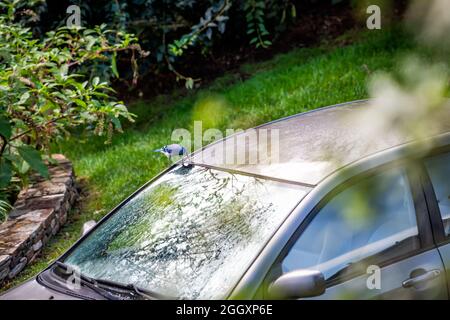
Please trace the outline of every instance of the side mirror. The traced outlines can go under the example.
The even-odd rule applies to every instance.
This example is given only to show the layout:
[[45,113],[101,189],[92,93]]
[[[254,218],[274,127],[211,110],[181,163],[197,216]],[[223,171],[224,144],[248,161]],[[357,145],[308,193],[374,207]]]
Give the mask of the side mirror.
[[91,230],[96,224],[97,223],[93,220],[88,220],[90,221],[85,222],[82,227],[82,236],[83,236]]
[[268,289],[269,297],[273,299],[291,299],[309,297],[317,296],[323,294],[326,289],[326,283],[323,275],[320,271],[314,270],[301,269],[284,274],[277,279],[271,284],[270,284]]

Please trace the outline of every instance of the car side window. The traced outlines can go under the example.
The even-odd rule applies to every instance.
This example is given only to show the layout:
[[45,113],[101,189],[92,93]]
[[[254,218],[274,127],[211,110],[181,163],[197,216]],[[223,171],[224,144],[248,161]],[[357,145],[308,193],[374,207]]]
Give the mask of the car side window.
[[281,263],[281,272],[285,273],[299,269],[312,269],[321,271],[327,280],[331,280],[343,275],[361,270],[361,267],[367,268],[367,258],[378,257],[377,264],[382,258],[390,259],[394,256],[407,253],[420,247],[414,202],[405,170],[400,168],[395,168],[359,181],[335,195],[319,210],[288,252]]
[[425,159],[425,166],[427,170],[432,183],[433,187],[440,211],[441,217],[443,221],[446,236],[450,236],[450,153],[445,153]]

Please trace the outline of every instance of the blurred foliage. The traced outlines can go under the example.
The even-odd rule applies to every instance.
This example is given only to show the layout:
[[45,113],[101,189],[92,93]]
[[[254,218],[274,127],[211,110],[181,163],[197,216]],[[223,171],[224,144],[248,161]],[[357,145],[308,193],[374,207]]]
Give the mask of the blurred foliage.
[[221,123],[225,117],[226,118],[229,107],[227,102],[225,98],[220,95],[209,94],[202,97],[200,97],[193,107],[192,115],[193,121],[202,121],[202,125],[204,129],[220,127]]
[[[388,131],[394,134],[411,137],[419,141],[428,137],[433,130],[446,127],[448,119],[448,114],[450,86],[450,66],[449,62],[450,44],[447,37],[450,30],[450,17],[447,12],[448,0],[434,0],[426,2],[416,0],[411,2],[406,13],[404,24],[415,39],[416,45],[416,50],[410,53],[397,62],[399,68],[394,72],[375,72],[369,82],[369,92],[372,98],[371,103],[377,107],[376,112],[382,114],[384,117],[374,117],[374,112],[368,112],[364,117],[371,120],[371,127],[366,129],[368,138],[377,130]],[[428,142],[421,145],[423,153],[434,147]]]
[[[45,161],[53,162],[49,154],[50,144],[69,135],[68,129],[72,127],[82,127],[100,136],[105,135],[110,142],[114,130],[121,131],[121,117],[132,121],[132,116],[122,102],[116,101],[113,94],[114,90],[90,69],[97,64],[114,64],[117,53],[126,50],[143,53],[136,43],[136,38],[130,34],[108,30],[104,24],[91,29],[62,27],[46,33],[40,38],[34,38],[30,29],[23,26],[23,15],[18,14],[17,9],[22,8],[19,1],[0,1],[0,191],[8,193],[12,188],[27,185],[31,170],[48,179],[48,170]],[[4,213],[6,206],[0,204],[0,211]]]

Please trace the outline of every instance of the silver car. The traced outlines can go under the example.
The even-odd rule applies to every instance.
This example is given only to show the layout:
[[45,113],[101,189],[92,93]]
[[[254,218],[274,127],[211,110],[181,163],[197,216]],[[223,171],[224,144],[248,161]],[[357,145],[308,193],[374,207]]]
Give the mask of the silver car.
[[[443,125],[430,128],[425,139],[417,140],[412,135],[381,131],[366,137],[367,122],[359,121],[358,115],[372,108],[367,101],[356,101],[296,115],[254,128],[258,140],[263,134],[275,137],[253,161],[250,153],[257,148],[250,131],[238,133],[206,147],[190,156],[188,165],[178,162],[146,184],[119,205],[87,232],[64,254],[36,277],[4,294],[1,299],[298,299],[448,299],[450,266],[450,109],[445,109],[441,117]],[[237,161],[232,150],[244,150],[236,154],[244,161]],[[223,161],[231,151],[233,161]]]

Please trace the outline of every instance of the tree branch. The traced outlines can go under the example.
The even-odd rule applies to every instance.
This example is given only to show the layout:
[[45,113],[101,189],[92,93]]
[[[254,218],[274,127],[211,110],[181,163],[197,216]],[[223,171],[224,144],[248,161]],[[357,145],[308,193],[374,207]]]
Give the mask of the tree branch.
[[[10,139],[10,141],[16,140],[17,139],[27,134],[33,130],[35,128],[30,128],[18,134]],[[52,123],[54,123],[61,119],[66,118],[69,116],[67,115],[63,116],[61,116],[57,118],[51,120],[42,125],[36,126],[39,127],[44,127]]]
[[112,52],[119,52],[129,50],[134,50],[138,51],[140,55],[144,57],[148,56],[149,53],[143,50],[142,50],[141,46],[137,44],[135,45],[131,45],[127,47],[123,48],[106,48],[99,50],[98,50],[94,53],[90,55],[87,55],[78,60],[68,63],[68,67],[71,67],[76,65],[80,65],[86,61],[92,59],[96,58],[103,53]]

